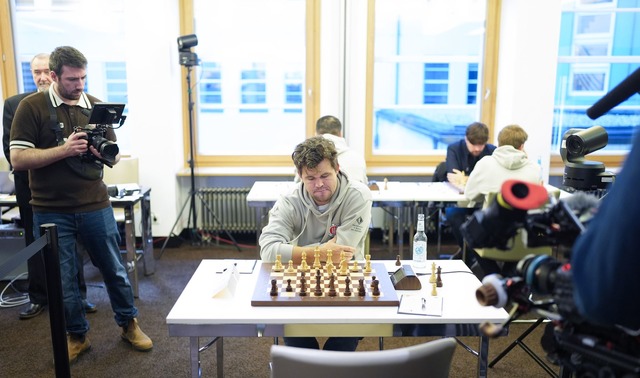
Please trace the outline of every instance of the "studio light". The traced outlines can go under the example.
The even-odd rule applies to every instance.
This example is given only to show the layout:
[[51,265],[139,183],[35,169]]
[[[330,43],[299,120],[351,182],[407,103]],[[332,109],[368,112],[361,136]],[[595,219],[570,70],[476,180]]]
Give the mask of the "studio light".
[[192,34],[183,36],[177,38],[178,47],[180,52],[188,52],[190,48],[198,45],[198,40],[196,35],[195,34]]
[[181,65],[190,67],[199,64],[197,54],[191,51],[191,47],[197,46],[198,42],[197,36],[194,33],[189,35],[181,36],[177,38],[177,42],[179,51],[179,62]]

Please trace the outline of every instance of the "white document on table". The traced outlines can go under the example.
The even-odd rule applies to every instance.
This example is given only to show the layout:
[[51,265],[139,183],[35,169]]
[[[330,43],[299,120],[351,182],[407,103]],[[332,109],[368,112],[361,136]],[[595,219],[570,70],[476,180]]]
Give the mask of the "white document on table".
[[443,306],[443,298],[439,296],[425,296],[418,294],[403,294],[401,298],[400,304],[398,309],[398,313],[419,315],[432,316],[442,316]]

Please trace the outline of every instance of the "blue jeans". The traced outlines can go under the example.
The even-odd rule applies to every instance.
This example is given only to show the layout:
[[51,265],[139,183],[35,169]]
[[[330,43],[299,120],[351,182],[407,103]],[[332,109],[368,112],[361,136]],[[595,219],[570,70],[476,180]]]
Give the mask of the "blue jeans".
[[[355,351],[361,338],[357,337],[331,337],[327,339],[322,350],[343,351]],[[314,337],[283,337],[286,346],[305,348],[310,349],[319,349],[319,345],[317,339]]]
[[89,324],[86,320],[77,278],[79,268],[76,256],[76,239],[80,240],[86,248],[92,262],[101,272],[110,300],[116,323],[122,327],[127,325],[130,319],[137,317],[138,311],[134,304],[133,291],[121,258],[119,246],[120,239],[112,208],[108,207],[101,210],[83,213],[58,213],[34,212],[34,234],[39,237],[41,225],[49,223],[56,224],[58,233],[60,268],[67,333],[78,335],[85,335],[89,329]]

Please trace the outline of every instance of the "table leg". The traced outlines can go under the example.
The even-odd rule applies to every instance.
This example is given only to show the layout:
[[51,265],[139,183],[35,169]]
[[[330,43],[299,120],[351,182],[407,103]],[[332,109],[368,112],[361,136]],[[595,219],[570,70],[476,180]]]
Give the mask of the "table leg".
[[398,234],[397,238],[398,242],[398,255],[400,255],[402,259],[408,259],[412,257],[404,256],[403,253],[403,246],[404,232],[404,228],[403,207],[401,206],[399,207],[398,208]]
[[479,378],[487,378],[488,362],[489,337],[485,336],[480,336],[480,340],[478,352],[478,367],[477,369]]
[[135,237],[134,230],[135,226],[134,211],[133,206],[127,206],[124,208],[125,218],[125,239],[126,245],[125,266],[129,274],[129,278],[131,282],[135,299],[139,297],[138,285],[137,262],[136,256]]
[[[256,245],[259,246],[259,241],[261,233],[262,225],[262,217],[264,212],[263,207],[255,207],[255,214],[256,220],[255,218],[256,230]],[[260,249],[258,246],[257,250],[258,254],[257,259],[260,259]]]
[[224,377],[224,367],[223,363],[224,357],[223,359],[224,354],[223,347],[223,337],[221,337],[217,340],[216,345],[217,367],[217,377],[222,378]]
[[199,337],[190,337],[190,351],[191,373],[191,378],[197,378],[201,377],[201,372],[199,354]]
[[141,218],[142,236],[141,234],[142,242],[142,257],[144,273],[146,277],[155,273],[155,261],[153,245],[152,226],[152,218],[150,202],[150,193],[148,190],[144,195],[141,201]]

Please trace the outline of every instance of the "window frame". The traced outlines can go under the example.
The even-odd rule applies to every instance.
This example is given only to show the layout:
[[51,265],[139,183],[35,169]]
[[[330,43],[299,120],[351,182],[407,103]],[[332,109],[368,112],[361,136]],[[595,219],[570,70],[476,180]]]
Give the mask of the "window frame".
[[[374,123],[373,100],[373,84],[375,54],[374,50],[375,22],[375,0],[368,0],[367,60],[365,134],[365,157],[368,169],[373,170],[382,167],[435,167],[445,159],[446,151],[422,155],[403,155],[373,154],[373,127]],[[487,0],[487,12],[485,30],[482,82],[482,88],[478,88],[478,97],[480,109],[480,121],[490,126],[489,139],[493,140],[495,113],[495,104],[498,68],[499,36],[502,0]]]
[[[320,90],[319,86],[320,80],[319,64],[320,58],[320,0],[306,0],[306,70],[305,81],[306,93],[303,99],[305,106],[305,136],[314,135],[315,120],[320,116]],[[196,147],[198,143],[197,139],[198,113],[194,104],[193,116],[194,124],[193,138],[194,142],[194,165],[202,172],[206,172],[208,168],[231,167],[287,167],[292,166],[290,155],[257,155],[245,156],[215,155],[217,156],[199,154]],[[180,35],[194,34],[194,0],[180,0]],[[188,168],[190,146],[189,113],[188,97],[183,95],[183,135],[185,168]],[[186,67],[181,67],[183,76],[182,83],[182,92],[187,94]],[[198,88],[194,88],[194,99],[198,94]],[[246,104],[239,104],[245,108],[253,108]],[[256,109],[265,106],[259,105]]]

